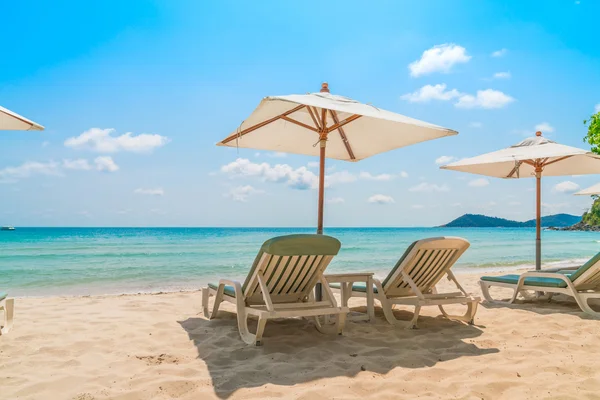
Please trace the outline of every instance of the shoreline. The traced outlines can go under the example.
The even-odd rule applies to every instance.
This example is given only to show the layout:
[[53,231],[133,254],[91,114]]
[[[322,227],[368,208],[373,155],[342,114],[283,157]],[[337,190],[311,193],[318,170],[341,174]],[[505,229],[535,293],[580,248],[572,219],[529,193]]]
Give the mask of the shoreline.
[[[70,294],[68,289],[61,288],[67,293],[62,295],[53,293],[37,295],[20,295],[12,296],[11,292],[19,291],[19,289],[11,289],[10,285],[3,287],[3,290],[8,292],[11,297],[18,299],[59,298],[113,297],[126,296],[152,295],[180,293],[192,293],[198,291],[209,282],[215,282],[220,278],[210,279],[199,278],[197,286],[189,283],[183,286],[180,282],[175,282],[169,286],[152,290],[147,290],[133,289],[116,292],[88,293],[76,293],[79,291],[73,290]],[[499,275],[509,273],[520,273],[535,268],[533,262],[530,264],[525,264],[489,266],[462,266],[457,265],[453,270],[455,274],[459,276],[484,275]],[[590,258],[582,258],[580,259],[567,259],[563,260],[546,262],[543,269],[567,268],[581,265]],[[377,278],[384,279],[389,271],[384,269],[374,271]],[[227,277],[236,280],[244,280],[245,276],[235,277],[228,276],[224,274],[223,278]],[[330,273],[339,273],[344,271],[331,270]],[[346,272],[356,272],[354,270]]]

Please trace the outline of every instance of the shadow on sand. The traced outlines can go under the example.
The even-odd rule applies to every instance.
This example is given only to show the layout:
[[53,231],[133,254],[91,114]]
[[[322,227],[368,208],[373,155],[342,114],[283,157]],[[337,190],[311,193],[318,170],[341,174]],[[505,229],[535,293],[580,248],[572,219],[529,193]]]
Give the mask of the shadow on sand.
[[[500,352],[495,348],[480,348],[467,341],[483,334],[480,328],[441,318],[422,316],[419,321],[420,330],[409,330],[389,325],[383,318],[381,309],[377,309],[376,322],[348,322],[343,336],[319,334],[311,321],[300,319],[269,320],[264,336],[264,346],[258,347],[245,345],[239,338],[235,313],[221,310],[217,319],[209,321],[199,316],[179,322],[197,348],[199,358],[205,362],[211,376],[216,395],[225,399],[239,389],[263,386],[268,383],[289,386],[324,378],[341,376],[352,377],[363,370],[384,375],[396,367],[414,369],[433,366],[442,362],[462,357],[473,357]],[[413,314],[406,311],[395,311],[397,318],[409,321]],[[256,327],[256,320],[249,320],[251,332]],[[364,312],[364,307],[353,310]]]
[[[597,318],[583,312],[573,297],[561,294],[554,294],[551,300],[541,299],[530,300],[519,297],[511,305],[508,301],[512,295],[512,290],[503,288],[491,288],[490,292],[495,300],[505,301],[506,303],[491,303],[487,301],[482,301],[480,305],[488,309],[508,308],[534,312],[541,315],[560,314],[567,314],[580,317],[582,319],[588,319],[593,320]],[[600,300],[593,299],[588,303],[595,311],[600,312]],[[529,292],[533,297],[533,291]]]

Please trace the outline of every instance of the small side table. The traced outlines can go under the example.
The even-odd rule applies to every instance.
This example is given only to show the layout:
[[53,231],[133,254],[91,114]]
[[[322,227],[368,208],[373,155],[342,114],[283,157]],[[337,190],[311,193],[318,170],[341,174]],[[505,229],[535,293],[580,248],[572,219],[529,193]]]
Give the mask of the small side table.
[[348,306],[348,301],[351,297],[353,284],[356,282],[364,282],[366,285],[367,313],[366,315],[349,317],[350,320],[366,320],[370,322],[374,322],[374,303],[373,280],[373,273],[343,273],[341,274],[326,274],[325,277],[329,283],[339,283],[340,285],[341,298],[342,306]]

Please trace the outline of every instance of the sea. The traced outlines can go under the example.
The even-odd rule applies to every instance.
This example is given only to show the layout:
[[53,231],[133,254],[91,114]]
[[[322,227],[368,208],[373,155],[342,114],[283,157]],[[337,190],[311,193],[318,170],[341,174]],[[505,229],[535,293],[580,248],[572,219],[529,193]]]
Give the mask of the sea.
[[[219,278],[243,279],[262,243],[271,237],[295,233],[314,233],[311,228],[18,228],[13,231],[0,231],[0,291],[5,291],[16,297],[33,297],[167,292],[198,289],[209,282],[217,282]],[[424,238],[440,236],[458,236],[466,239],[472,244],[454,268],[458,272],[482,273],[514,270],[534,267],[535,230],[527,228],[329,228],[324,232],[339,239],[342,243],[341,251],[327,270],[332,273],[370,271],[383,278],[411,242]],[[543,264],[547,267],[564,267],[580,265],[600,250],[600,232],[542,231]]]

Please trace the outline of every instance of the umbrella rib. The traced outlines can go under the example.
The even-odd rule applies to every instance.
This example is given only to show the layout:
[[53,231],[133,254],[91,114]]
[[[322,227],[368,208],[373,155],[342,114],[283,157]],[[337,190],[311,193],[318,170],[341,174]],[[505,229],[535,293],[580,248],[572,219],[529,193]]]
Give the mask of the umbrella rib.
[[[351,147],[346,135],[342,127],[340,125],[337,129],[341,137],[349,156],[351,160],[355,160],[356,158]],[[333,120],[335,124],[339,124],[339,119],[336,112],[332,110],[329,110]]]
[[321,126],[318,120],[318,118],[313,111],[311,106],[307,106],[307,109],[314,123],[316,128],[320,131],[321,130]]
[[305,105],[300,105],[296,107],[285,112],[270,119],[257,124],[243,130],[235,133],[231,135],[222,141],[222,144],[225,144],[239,138],[244,135],[262,127],[289,115],[305,107]]
[[355,114],[338,123],[336,123],[327,129],[327,133],[328,133],[341,127],[361,117],[363,115]]
[[282,116],[281,119],[295,124],[307,129],[311,130],[315,132],[319,132],[319,130],[315,128],[303,123],[291,118],[286,116]]
[[522,161],[518,161],[515,166],[507,176],[507,178],[511,178],[518,170],[522,164],[524,162]]
[[572,155],[568,155],[546,163],[544,164],[543,165],[543,166],[547,166],[552,164],[569,158],[573,156]]

